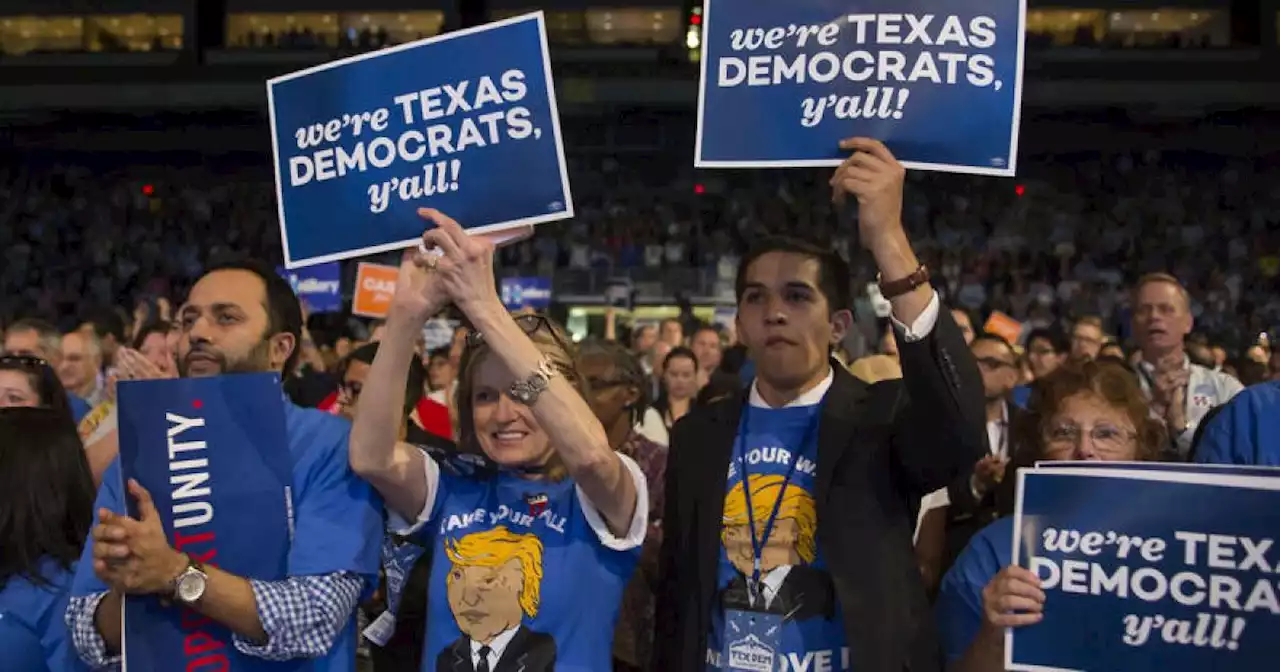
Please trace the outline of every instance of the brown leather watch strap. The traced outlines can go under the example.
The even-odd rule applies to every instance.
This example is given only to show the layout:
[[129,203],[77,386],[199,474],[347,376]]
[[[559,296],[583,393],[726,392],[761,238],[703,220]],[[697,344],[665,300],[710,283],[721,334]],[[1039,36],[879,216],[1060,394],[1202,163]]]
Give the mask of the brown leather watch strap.
[[906,277],[890,281],[885,281],[878,276],[877,280],[881,294],[886,299],[891,299],[908,293],[929,281],[930,275],[927,267],[922,263],[915,271]]

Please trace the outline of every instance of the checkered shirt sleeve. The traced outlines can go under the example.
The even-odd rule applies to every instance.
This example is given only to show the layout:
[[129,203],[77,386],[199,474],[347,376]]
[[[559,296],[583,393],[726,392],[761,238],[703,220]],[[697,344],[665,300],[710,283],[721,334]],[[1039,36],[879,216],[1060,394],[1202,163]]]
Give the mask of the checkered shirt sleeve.
[[106,591],[81,597],[71,597],[65,617],[65,622],[70,633],[76,650],[80,658],[93,670],[121,670],[121,656],[109,656],[104,640],[97,630],[95,619],[96,611],[100,603],[106,596]]
[[[327,655],[338,635],[354,613],[365,579],[353,573],[340,572],[326,575],[291,577],[281,581],[250,581],[261,623],[268,636],[266,644],[259,646],[236,635],[234,643],[236,649],[246,655],[268,660],[286,660],[304,658],[318,658]],[[94,670],[120,670],[121,656],[109,656],[103,637],[98,633],[94,617],[98,606],[105,596],[105,592],[71,599],[66,616],[66,621],[79,657]]]

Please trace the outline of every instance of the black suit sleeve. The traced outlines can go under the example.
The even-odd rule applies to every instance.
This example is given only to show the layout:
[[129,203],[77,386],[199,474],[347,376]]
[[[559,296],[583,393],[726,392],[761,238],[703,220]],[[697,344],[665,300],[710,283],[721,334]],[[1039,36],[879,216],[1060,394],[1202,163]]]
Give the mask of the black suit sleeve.
[[948,518],[953,519],[972,515],[985,503],[990,499],[990,495],[982,500],[976,499],[972,493],[971,482],[974,471],[974,465],[970,464],[967,468],[963,469],[948,487]]
[[[684,615],[680,606],[679,587],[681,572],[677,555],[680,534],[693,522],[681,520],[680,505],[679,476],[683,471],[681,463],[690,423],[683,419],[675,425],[670,436],[664,482],[664,495],[665,501],[662,521],[663,537],[659,561],[659,583],[656,594],[653,642],[657,643],[682,641],[680,634],[684,626]],[[680,652],[676,646],[655,645],[651,670],[679,670]]]
[[940,304],[938,317],[933,330],[923,339],[910,343],[901,338],[899,353],[906,393],[896,409],[893,442],[895,462],[910,489],[908,495],[915,500],[935,490],[949,485],[978,460],[986,449],[983,387],[976,363],[947,307]]

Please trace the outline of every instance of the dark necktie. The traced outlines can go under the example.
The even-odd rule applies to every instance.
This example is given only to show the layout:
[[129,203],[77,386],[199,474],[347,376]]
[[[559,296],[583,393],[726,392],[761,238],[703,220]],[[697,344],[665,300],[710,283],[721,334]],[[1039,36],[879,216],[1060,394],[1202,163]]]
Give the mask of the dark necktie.
[[491,672],[488,655],[491,653],[491,648],[487,646],[482,645],[479,650],[479,659],[478,664],[476,667],[476,672]]

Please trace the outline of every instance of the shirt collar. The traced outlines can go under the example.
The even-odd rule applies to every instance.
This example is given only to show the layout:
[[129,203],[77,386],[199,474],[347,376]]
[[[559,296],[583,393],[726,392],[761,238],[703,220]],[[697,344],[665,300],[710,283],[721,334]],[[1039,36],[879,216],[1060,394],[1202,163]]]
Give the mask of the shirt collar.
[[[505,631],[495,637],[488,646],[495,659],[500,661],[505,650],[521,626],[518,625]],[[478,656],[480,649],[484,645],[478,641],[470,640],[471,652],[473,656]]]
[[[803,407],[816,405],[820,403],[831,386],[834,379],[834,370],[829,367],[827,375],[820,383],[787,404],[783,408]],[[759,394],[757,381],[753,381],[749,396],[749,403],[751,407],[766,408],[771,408]]]
[[[1138,365],[1142,370],[1148,374],[1154,374],[1155,369],[1155,365],[1143,359],[1139,361]],[[1190,368],[1191,364],[1189,357],[1184,354],[1182,366],[1182,370],[1186,370]]]
[[999,419],[992,421],[988,421],[988,425],[995,423],[1000,426],[1007,426],[1008,422],[1009,406],[1007,401],[1001,405],[1001,416]]

